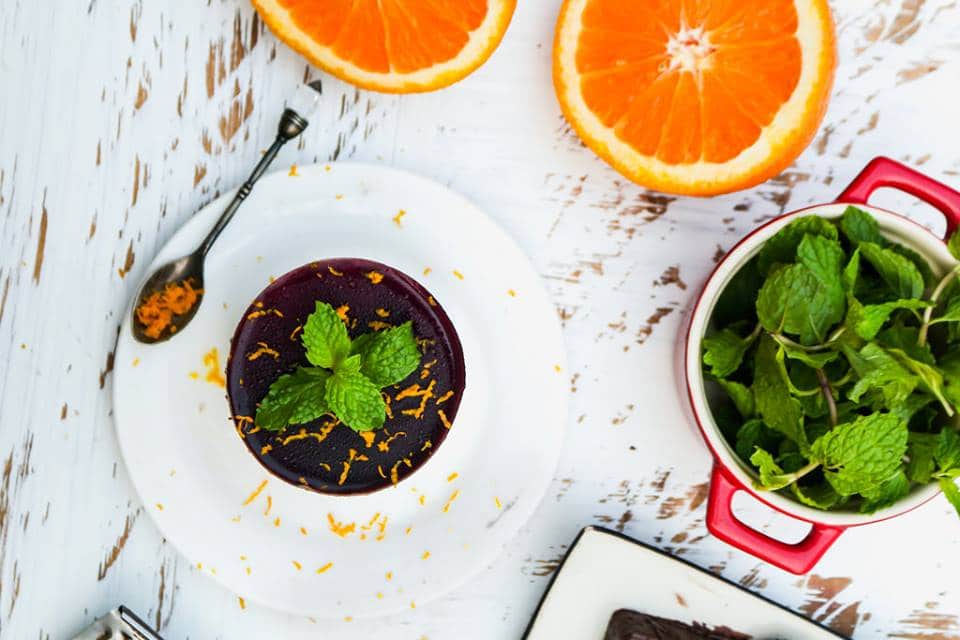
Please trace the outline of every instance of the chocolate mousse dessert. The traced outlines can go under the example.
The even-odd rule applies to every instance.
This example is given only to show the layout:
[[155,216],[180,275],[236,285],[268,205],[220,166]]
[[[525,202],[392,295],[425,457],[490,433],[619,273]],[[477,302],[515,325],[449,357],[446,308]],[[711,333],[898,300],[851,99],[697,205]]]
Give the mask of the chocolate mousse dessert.
[[233,338],[227,369],[227,392],[237,432],[251,453],[272,474],[303,489],[330,494],[362,494],[395,485],[423,465],[441,445],[454,424],[466,380],[461,343],[450,320],[434,297],[412,278],[384,264],[356,258],[338,258],[311,263],[290,272],[270,284],[246,310]]

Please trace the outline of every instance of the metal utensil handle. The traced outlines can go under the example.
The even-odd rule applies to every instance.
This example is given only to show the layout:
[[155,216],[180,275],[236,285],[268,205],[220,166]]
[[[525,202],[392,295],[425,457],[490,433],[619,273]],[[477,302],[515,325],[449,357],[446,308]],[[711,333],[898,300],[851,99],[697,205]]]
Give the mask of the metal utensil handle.
[[280,150],[287,142],[300,134],[308,125],[307,121],[294,111],[286,108],[281,118],[276,138],[228,205],[202,243],[199,250],[201,255],[205,257],[217,239],[241,205],[253,190],[254,186],[273,162]]

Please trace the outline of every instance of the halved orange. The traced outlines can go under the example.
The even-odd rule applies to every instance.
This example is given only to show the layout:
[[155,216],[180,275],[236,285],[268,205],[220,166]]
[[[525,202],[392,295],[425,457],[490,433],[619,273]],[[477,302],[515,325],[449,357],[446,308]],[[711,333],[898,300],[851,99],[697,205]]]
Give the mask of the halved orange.
[[447,86],[463,78],[480,66],[493,52],[503,37],[515,8],[516,0],[253,0],[253,4],[267,25],[280,39],[318,66],[346,81],[367,89],[395,93],[429,91]]
[[586,144],[628,178],[651,189],[687,195],[711,195],[751,187],[783,171],[812,140],[828,106],[836,62],[834,29],[826,0],[565,0],[557,24],[553,54],[555,86],[563,113]]

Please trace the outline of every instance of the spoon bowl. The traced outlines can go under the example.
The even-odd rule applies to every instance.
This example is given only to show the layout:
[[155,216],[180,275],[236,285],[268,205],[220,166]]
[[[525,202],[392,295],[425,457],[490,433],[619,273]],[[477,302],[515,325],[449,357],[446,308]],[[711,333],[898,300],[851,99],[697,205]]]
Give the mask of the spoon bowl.
[[[203,269],[204,265],[203,254],[198,251],[165,264],[156,270],[140,289],[132,313],[132,327],[134,336],[139,342],[150,344],[166,341],[187,325],[197,312],[202,302],[204,293]],[[137,311],[152,294],[165,290],[168,285],[182,284],[187,281],[197,291],[198,297],[194,304],[183,314],[174,314],[170,325],[162,330],[158,336],[147,335],[147,327],[137,318]]]

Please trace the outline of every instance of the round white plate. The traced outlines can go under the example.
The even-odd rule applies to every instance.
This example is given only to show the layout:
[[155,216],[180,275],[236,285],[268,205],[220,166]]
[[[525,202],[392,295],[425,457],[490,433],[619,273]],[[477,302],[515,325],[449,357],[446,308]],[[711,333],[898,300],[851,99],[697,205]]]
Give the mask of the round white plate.
[[[567,400],[562,336],[555,311],[532,265],[508,236],[470,202],[431,181],[393,169],[357,163],[300,167],[295,177],[281,171],[263,178],[207,258],[203,305],[189,326],[169,342],[146,346],[134,341],[126,318],[118,343],[114,387],[115,416],[122,453],[138,493],[162,532],[192,563],[244,598],[289,612],[322,617],[373,616],[405,610],[443,594],[489,564],[534,511],[552,479],[564,436]],[[245,307],[271,279],[312,260],[349,256],[379,260],[416,278],[441,302],[457,329],[464,348],[467,384],[458,415],[446,441],[423,467],[396,486],[365,496],[323,496],[294,488],[269,475],[246,450],[231,423],[224,388],[207,380],[206,354],[216,347],[222,372],[232,333]],[[233,193],[227,193],[200,211],[163,248],[148,271],[195,248]],[[244,504],[265,480],[267,485],[248,504]]]

